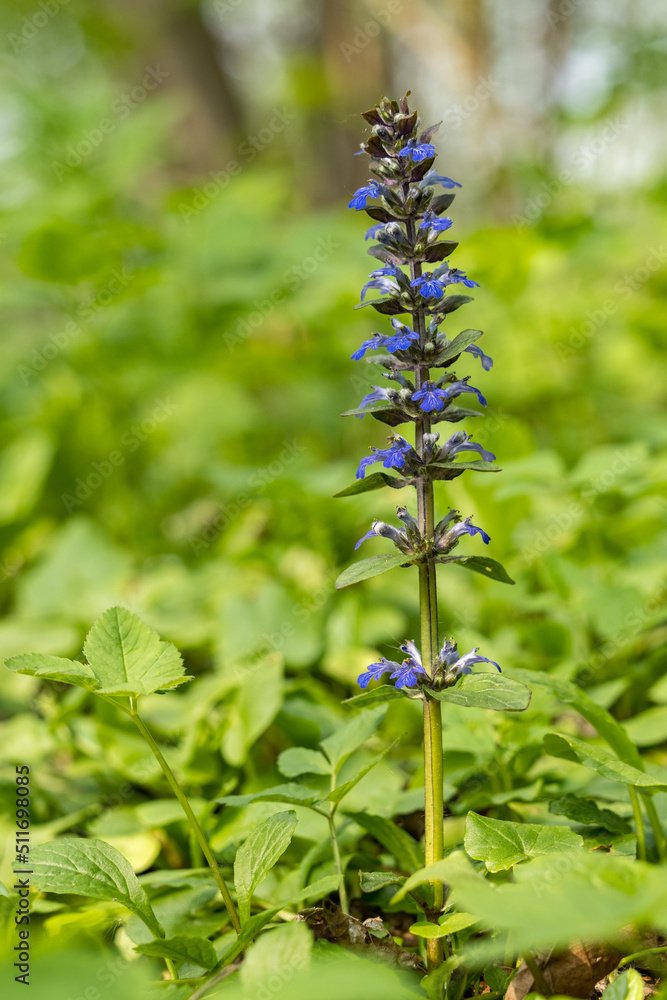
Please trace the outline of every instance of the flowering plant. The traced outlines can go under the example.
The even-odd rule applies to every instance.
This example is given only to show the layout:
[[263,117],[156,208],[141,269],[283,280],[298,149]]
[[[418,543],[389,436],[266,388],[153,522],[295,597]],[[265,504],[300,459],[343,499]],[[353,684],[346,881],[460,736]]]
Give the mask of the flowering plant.
[[[459,406],[459,397],[471,393],[484,408],[487,402],[481,390],[450,370],[466,353],[479,360],[484,373],[491,370],[494,361],[476,344],[483,332],[469,328],[452,338],[440,329],[449,315],[472,299],[451,290],[452,286],[477,287],[477,283],[448,261],[458,244],[440,237],[452,227],[452,220],[444,215],[461,184],[434,169],[436,151],[431,141],[439,126],[422,129],[416,110],[411,112],[406,97],[399,102],[385,100],[362,116],[371,126],[371,134],[361,149],[369,156],[372,179],[354,193],[348,207],[367,213],[374,223],[365,235],[375,240],[367,252],[383,265],[372,271],[361,293],[361,303],[390,318],[391,333],[375,333],[355,350],[351,359],[377,365],[392,386],[375,386],[350,413],[362,418],[368,414],[392,428],[385,448],[371,447],[371,455],[361,459],[354,484],[336,495],[349,496],[386,487],[401,489],[411,485],[416,490],[416,518],[403,506],[397,507],[398,527],[376,519],[354,548],[377,537],[390,540],[399,553],[374,555],[352,565],[337,579],[338,588],[381,574],[397,566],[418,566],[421,627],[421,651],[411,639],[399,647],[405,658],[400,662],[382,657],[358,677],[362,689],[388,675],[393,684],[361,694],[355,702],[394,697],[396,688],[423,702],[425,771],[426,865],[431,865],[443,858],[442,700],[477,707],[517,710],[526,709],[531,694],[526,687],[501,675],[499,665],[474,649],[462,656],[451,637],[440,646],[435,565],[447,562],[509,584],[514,583],[499,562],[481,555],[451,555],[463,537],[479,535],[486,546],[492,540],[484,530],[452,508],[439,522],[435,520],[434,483],[453,480],[465,471],[496,472],[495,457],[465,431],[456,431],[441,444],[436,422],[458,423],[481,412]],[[431,969],[443,962],[443,938],[435,936],[428,939],[427,953]],[[430,917],[435,921],[444,907],[444,885],[435,879]],[[414,444],[392,429],[411,422],[414,426]],[[490,664],[498,673],[472,674],[474,664]],[[366,473],[377,462],[389,472]],[[460,461],[462,452],[476,453],[472,461]],[[381,297],[365,299],[370,291],[379,291]]]

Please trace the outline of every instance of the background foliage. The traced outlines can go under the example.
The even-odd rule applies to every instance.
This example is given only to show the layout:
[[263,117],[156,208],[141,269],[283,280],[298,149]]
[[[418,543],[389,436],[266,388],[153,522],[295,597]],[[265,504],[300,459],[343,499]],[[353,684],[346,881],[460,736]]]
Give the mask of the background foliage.
[[[334,502],[368,445],[384,441],[379,423],[339,419],[371,382],[348,355],[379,326],[369,311],[352,311],[368,267],[363,245],[364,220],[343,208],[365,171],[353,154],[362,132],[359,109],[410,87],[426,119],[445,119],[438,141],[443,169],[465,184],[452,209],[460,265],[481,284],[461,325],[480,327],[495,362],[492,378],[474,373],[491,404],[474,437],[497,454],[503,476],[460,478],[447,489],[452,505],[476,515],[517,585],[503,589],[470,574],[442,574],[441,628],[501,663],[577,679],[621,720],[657,766],[665,763],[667,688],[664,681],[667,435],[663,414],[666,189],[658,115],[664,92],[665,14],[659,3],[430,2],[189,2],[32,5],[14,0],[3,5],[0,124],[3,337],[0,341],[0,656],[34,650],[72,657],[98,614],[116,603],[129,607],[182,649],[193,686],[145,701],[192,795],[201,801],[279,783],[276,756],[295,743],[313,747],[338,724],[360,668],[418,630],[412,569],[336,595],[332,583],[367,521],[391,516],[394,497],[383,493]],[[84,694],[0,673],[0,755],[7,784],[17,762],[34,769],[34,840],[83,831],[117,845],[139,870],[200,864],[158,772],[132,734]],[[589,782],[590,775],[539,754],[541,736],[558,707],[550,695],[539,692],[521,719],[447,709],[446,741],[451,843],[460,842],[464,809],[500,803],[502,817],[554,823],[546,798]],[[405,733],[399,747],[350,795],[347,807],[396,818],[419,835],[420,716],[402,701],[391,705],[376,746]],[[105,905],[46,916],[43,945],[113,951],[104,933],[118,915]],[[264,886],[266,899],[285,897],[302,853],[326,838],[326,827],[299,808],[298,839]],[[230,856],[254,823],[282,807],[264,802],[211,816],[216,850]],[[174,911],[206,927],[206,902],[189,886]],[[330,858],[313,852],[312,868],[331,873]],[[595,776],[586,791],[605,796],[607,789]],[[350,824],[348,854],[362,833]],[[587,735],[578,716],[564,722]]]

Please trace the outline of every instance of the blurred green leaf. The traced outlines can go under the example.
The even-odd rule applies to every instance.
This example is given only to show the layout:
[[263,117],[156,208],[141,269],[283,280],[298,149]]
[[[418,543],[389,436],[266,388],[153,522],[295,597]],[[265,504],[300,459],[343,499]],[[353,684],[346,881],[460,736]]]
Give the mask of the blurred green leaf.
[[394,568],[401,566],[409,565],[411,561],[411,556],[402,554],[397,555],[383,554],[369,557],[351,565],[337,578],[335,585],[336,589],[340,589],[362,581],[382,574]]
[[309,774],[332,775],[332,766],[324,755],[318,751],[302,747],[293,747],[285,750],[279,755],[277,763],[279,771],[287,777],[296,777],[303,774]]
[[213,946],[208,939],[201,937],[179,935],[137,945],[136,950],[142,954],[157,957],[164,957],[169,958],[180,964],[189,963],[210,970],[217,964],[218,958]]
[[364,710],[336,729],[333,733],[319,744],[331,763],[334,772],[338,772],[341,766],[351,753],[377,732],[378,728],[385,716],[387,710],[386,706],[380,706],[376,708]]
[[667,781],[651,776],[627,763],[618,759],[606,749],[585,742],[568,735],[547,732],[543,739],[545,751],[553,756],[582,764],[606,778],[624,783],[648,792],[654,792],[667,789]]

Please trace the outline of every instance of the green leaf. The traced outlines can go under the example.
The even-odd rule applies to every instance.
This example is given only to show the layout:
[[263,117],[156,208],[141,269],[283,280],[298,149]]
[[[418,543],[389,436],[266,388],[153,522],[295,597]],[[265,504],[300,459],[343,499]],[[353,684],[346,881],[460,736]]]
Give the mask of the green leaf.
[[99,682],[89,665],[65,658],[36,653],[17,654],[5,662],[7,668],[15,672],[79,686],[91,691],[99,686]]
[[278,757],[277,764],[279,771],[287,777],[296,777],[303,774],[310,774],[331,775],[332,771],[331,765],[321,752],[303,747],[292,747],[282,752]]
[[450,877],[452,864],[448,858],[430,865],[417,868],[407,879],[390,901],[392,905],[400,901],[409,893],[417,887],[429,882],[446,882]]
[[97,693],[139,695],[173,688],[193,678],[184,675],[182,659],[174,644],[160,640],[158,634],[125,608],[115,607],[105,612],[89,632],[84,647],[85,656],[101,685]]
[[403,691],[390,684],[382,684],[373,689],[368,690],[344,700],[342,704],[347,704],[353,707],[365,707],[389,701],[399,700],[405,697]]
[[278,785],[258,792],[241,795],[227,795],[218,798],[214,801],[235,807],[244,806],[252,802],[265,801],[283,802],[288,804],[308,806],[323,798],[320,791],[292,782],[286,784]]
[[583,848],[583,838],[567,827],[526,824],[494,819],[471,812],[467,816],[464,844],[466,852],[472,859],[483,861],[490,872],[504,871],[521,862],[537,856]]
[[359,875],[360,885],[363,892],[374,892],[387,886],[392,885],[400,885],[405,881],[405,877],[394,873],[378,871],[370,872],[359,871]]
[[473,301],[473,297],[462,295],[447,295],[442,301],[438,303],[438,313],[447,314],[452,312],[459,308],[463,305]]
[[372,403],[363,407],[356,407],[347,411],[342,412],[340,416],[364,416],[381,410],[394,409],[396,404],[389,401],[381,402]]
[[479,556],[446,556],[435,561],[441,563],[451,563],[481,574],[487,578],[510,584],[516,583],[507,573],[503,566],[497,561],[487,557]]
[[212,943],[206,938],[184,935],[177,935],[172,937],[149,942],[135,946],[135,950],[142,954],[155,957],[169,958],[180,964],[187,963],[209,970],[217,964],[218,958]]
[[523,711],[528,707],[531,697],[531,692],[529,688],[501,674],[481,673],[466,675],[456,686],[437,691],[428,690],[430,696],[440,701],[454,703],[465,707],[482,708],[496,710]]
[[444,260],[460,245],[455,241],[443,241],[438,243],[432,244],[426,248],[423,254],[424,260],[430,263]]
[[279,976],[281,981],[286,972],[305,968],[309,964],[313,943],[313,936],[305,923],[292,922],[281,925],[261,935],[250,948],[241,967],[240,978],[247,995],[254,997],[268,997],[272,991],[267,988],[267,984],[274,981],[272,977]]
[[237,851],[234,866],[234,881],[237,894],[240,915],[243,922],[247,921],[250,917],[252,897],[253,893],[290,844],[297,822],[296,814],[292,811],[272,815],[253,831]]
[[394,568],[411,564],[411,556],[403,554],[394,555],[388,554],[382,554],[363,559],[353,564],[343,571],[335,582],[335,588],[340,589],[353,584],[382,574]]
[[463,331],[452,340],[450,344],[437,354],[437,366],[444,362],[456,357],[467,347],[474,343],[483,335],[483,331],[468,329]]
[[575,822],[585,825],[600,826],[613,833],[623,834],[631,832],[631,826],[620,816],[609,809],[601,809],[593,799],[580,797],[570,792],[549,802],[549,812],[558,815],[563,815]]
[[644,982],[639,972],[633,968],[629,968],[616,977],[604,991],[602,995],[605,1000],[643,1000],[644,996]]
[[412,934],[428,939],[441,938],[451,934],[457,933],[470,927],[479,922],[479,918],[471,914],[457,912],[444,917],[440,923],[422,922],[418,922],[412,925],[409,929]]
[[642,712],[623,722],[622,725],[629,738],[639,747],[653,746],[667,740],[667,705],[662,705]]
[[390,744],[369,764],[363,767],[356,772],[353,777],[342,784],[337,786],[327,797],[327,801],[338,803],[376,766],[380,763],[395,746],[399,742],[398,738]]
[[377,490],[387,486],[396,489],[400,489],[408,485],[410,481],[407,479],[403,479],[380,472],[376,472],[357,481],[346,488],[334,494],[334,498],[338,498],[351,496]]
[[649,775],[624,761],[620,760],[604,748],[590,744],[571,736],[548,732],[543,739],[545,751],[553,756],[579,763],[606,778],[624,783],[650,793],[667,790],[667,782]]
[[374,709],[364,710],[334,731],[331,735],[321,741],[320,745],[336,773],[350,754],[360,746],[376,732],[387,711],[386,706],[381,706]]
[[369,833],[393,855],[399,865],[405,870],[409,872],[422,867],[424,860],[423,853],[420,845],[404,830],[387,818],[364,812],[346,812],[346,814]]
[[133,869],[121,853],[105,841],[70,837],[35,846],[31,852],[30,858],[33,871],[33,883],[40,891],[61,894],[76,894],[120,902],[140,918],[155,936],[164,937],[164,932],[154,914],[144,890],[141,886]]
[[491,462],[483,460],[476,460],[472,461],[457,461],[430,463],[429,468],[464,471],[467,470],[487,472],[497,472],[502,471],[500,467]]
[[562,680],[542,672],[527,670],[523,668],[512,668],[506,673],[531,686],[544,686],[550,689],[563,703],[572,705],[597,731],[620,757],[640,770],[644,770],[644,765],[638,750],[621,725],[607,710],[594,702],[586,692],[573,683]]

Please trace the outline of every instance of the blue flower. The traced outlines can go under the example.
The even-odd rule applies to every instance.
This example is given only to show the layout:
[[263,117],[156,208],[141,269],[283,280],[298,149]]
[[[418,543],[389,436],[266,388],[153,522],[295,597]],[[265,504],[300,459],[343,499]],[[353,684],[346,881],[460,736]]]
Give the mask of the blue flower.
[[366,207],[368,198],[378,198],[380,193],[378,185],[376,181],[370,180],[368,184],[358,189],[354,194],[349,204],[348,208],[354,208],[358,211]]
[[364,300],[366,292],[370,289],[376,289],[380,291],[384,294],[396,294],[399,290],[398,285],[395,280],[380,273],[365,284],[362,289],[361,294],[361,301]]
[[485,354],[479,346],[473,344],[465,348],[464,351],[470,353],[474,356],[480,359],[483,370],[488,371],[493,367],[493,359],[489,356]]
[[434,382],[428,380],[423,387],[412,395],[412,402],[420,402],[420,408],[425,412],[436,411],[440,411],[444,409],[444,399],[448,398],[448,393],[441,389],[435,386]]
[[411,450],[412,446],[401,435],[394,435],[393,441],[390,447],[386,449],[382,449],[372,448],[373,455],[364,457],[361,461],[357,471],[356,478],[361,479],[365,477],[365,470],[368,466],[382,460],[384,468],[402,468],[405,463],[405,454]]
[[426,298],[432,297],[436,298],[440,298],[444,296],[445,283],[433,278],[430,272],[420,277],[413,279],[410,283],[411,287],[416,287],[420,289],[420,294]]
[[466,379],[456,381],[448,385],[445,395],[452,398],[464,393],[475,393],[481,405],[486,406],[487,402],[480,390],[467,384],[467,376]]
[[438,174],[436,169],[432,168],[425,175],[421,182],[421,186],[434,186],[441,183],[444,188],[449,189],[456,187],[460,188],[462,185],[448,177]]
[[478,647],[473,648],[469,653],[459,658],[459,654],[457,644],[453,639],[447,639],[443,644],[438,657],[440,665],[448,672],[452,672],[456,674],[471,674],[471,664],[479,662],[487,662],[493,664],[502,673],[501,669],[497,663],[485,657],[476,655]]
[[495,460],[495,455],[489,451],[485,450],[480,444],[471,441],[470,437],[466,432],[458,431],[453,434],[443,445],[441,451],[441,457],[451,459],[457,454],[464,451],[477,451],[484,461],[491,461]]
[[377,223],[369,228],[366,232],[365,237],[365,242],[370,238],[375,238],[377,233],[384,228],[385,223]]
[[434,211],[427,211],[424,216],[419,226],[419,229],[431,229],[436,232],[440,232],[448,229],[453,225],[452,220],[447,217],[438,217]]
[[460,522],[448,531],[447,536],[448,541],[458,538],[466,533],[474,537],[475,534],[479,534],[482,538],[485,544],[489,544],[491,538],[482,528],[473,525],[471,517],[466,517],[464,521]]
[[425,143],[417,144],[414,139],[410,139],[406,147],[399,152],[399,157],[410,157],[415,163],[436,155],[435,147],[429,143]]
[[[372,392],[363,397],[358,408],[363,408],[374,402],[382,402],[390,400],[390,390],[375,385]],[[363,419],[364,414],[358,414],[359,417]]]
[[391,680],[395,679],[395,685],[397,688],[406,687],[411,687],[417,685],[417,676],[427,674],[422,666],[416,663],[411,659],[403,661],[402,665],[397,665],[397,669],[391,675]]
[[383,342],[385,339],[381,334],[377,333],[371,339],[365,340],[359,348],[355,351],[351,357],[352,360],[359,360],[363,358],[367,350],[376,350],[383,346]]
[[359,547],[365,541],[375,537],[383,537],[388,538],[401,549],[408,548],[407,541],[407,535],[403,532],[385,522],[374,519],[371,529],[355,544],[355,552]]
[[434,272],[437,277],[447,285],[452,284],[461,283],[470,288],[475,287],[480,287],[478,283],[473,280],[468,278],[460,269],[454,268],[450,268],[448,263],[446,262]]
[[390,661],[383,657],[381,657],[379,662],[370,665],[367,670],[358,677],[358,682],[361,688],[365,689],[368,685],[371,679],[378,680],[386,673],[390,673],[395,668],[400,668],[398,663],[394,661]]
[[419,334],[414,331],[394,317],[390,319],[395,331],[394,337],[384,337],[382,346],[386,348],[388,352],[393,353],[399,350],[407,350],[413,342],[419,341]]

